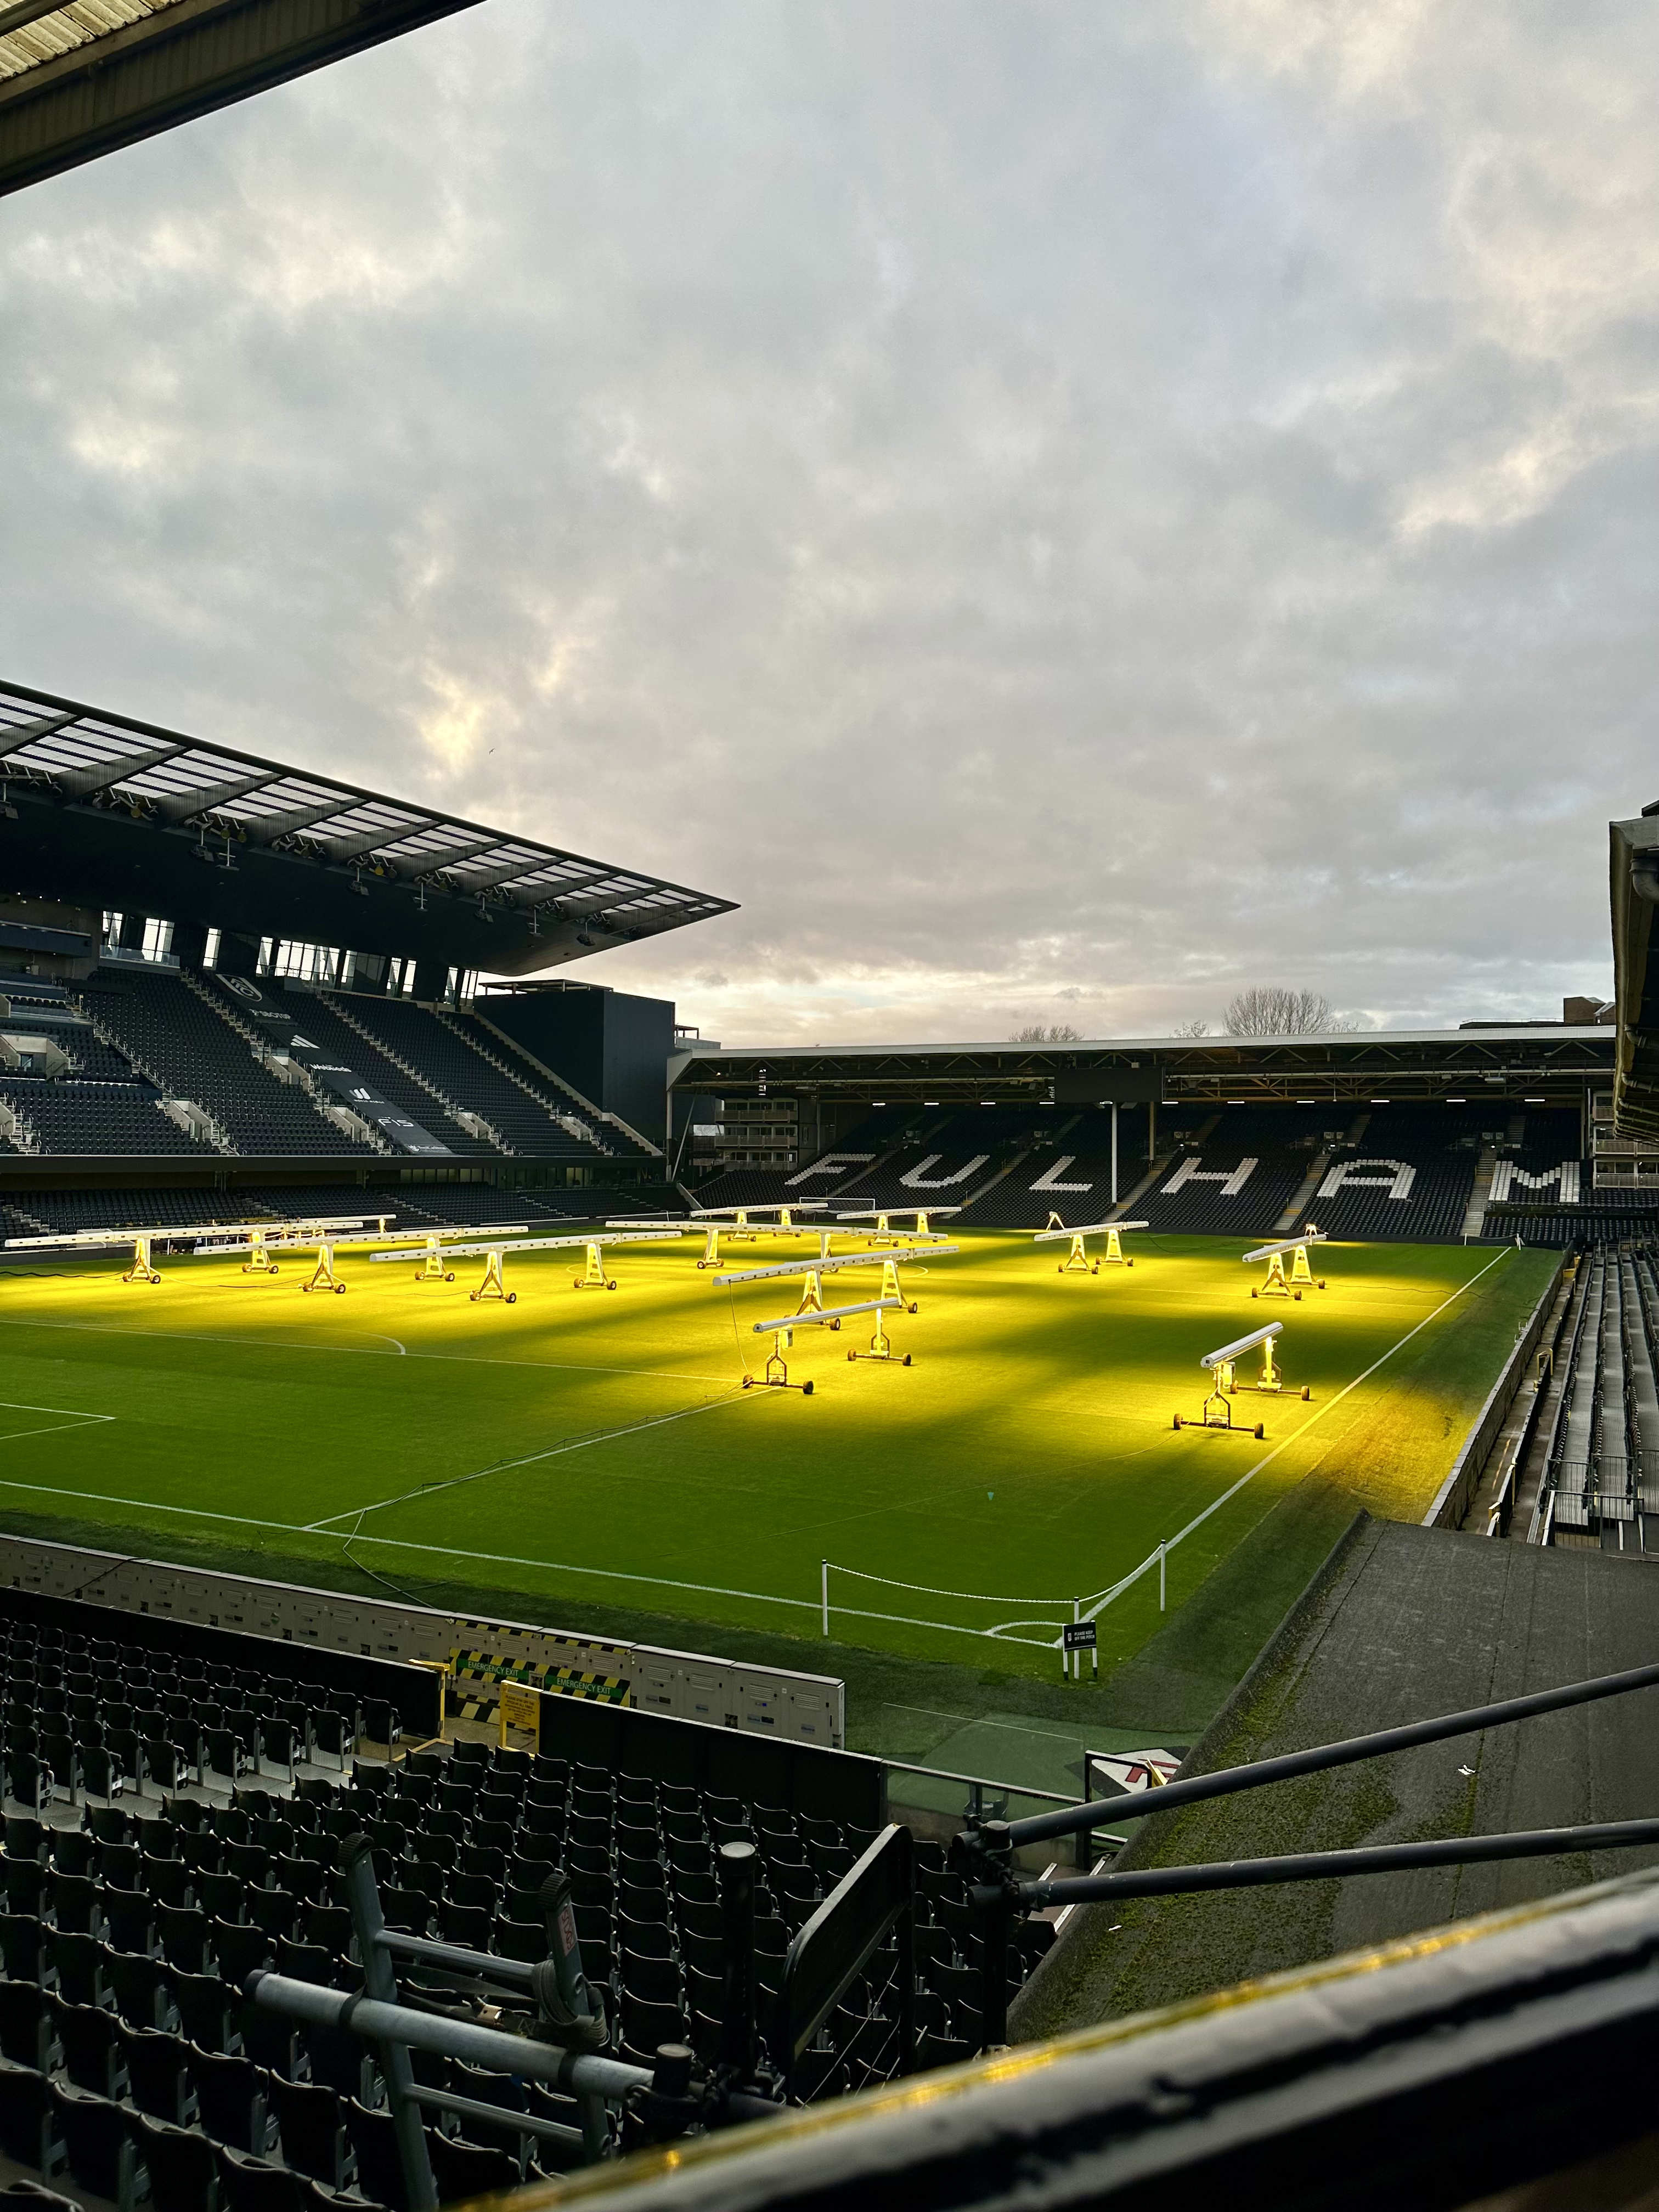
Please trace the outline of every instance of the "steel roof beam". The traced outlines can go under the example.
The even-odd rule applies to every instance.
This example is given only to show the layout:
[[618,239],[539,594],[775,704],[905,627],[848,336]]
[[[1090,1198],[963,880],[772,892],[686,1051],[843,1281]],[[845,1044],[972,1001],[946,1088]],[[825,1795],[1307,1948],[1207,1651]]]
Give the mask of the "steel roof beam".
[[241,826],[248,842],[270,845],[286,836],[293,836],[321,823],[350,812],[364,803],[362,799],[343,793],[340,797],[321,805],[294,809],[273,816],[245,819]]
[[11,4],[0,7],[0,39],[60,9],[65,0],[11,0]]
[[152,768],[161,765],[188,749],[173,744],[78,769],[52,771],[54,782],[65,798],[82,799],[113,787]]
[[78,718],[75,712],[43,717],[0,732],[0,757],[9,757],[22,750],[33,741],[50,736],[75,722]]
[[[419,820],[404,824],[386,826],[340,838],[323,840],[324,857],[331,863],[347,866],[386,848],[441,826],[431,820]],[[341,812],[355,811],[351,806],[336,810]]]
[[[402,879],[412,882],[441,874],[466,860],[499,849],[506,841],[498,836],[447,848],[428,848],[411,854],[388,854],[384,862]],[[463,887],[470,890],[475,887],[472,878],[462,878]]]
[[188,792],[158,796],[151,801],[154,817],[165,824],[177,825],[220,810],[239,798],[244,797],[281,780],[279,774],[268,771],[227,780]]

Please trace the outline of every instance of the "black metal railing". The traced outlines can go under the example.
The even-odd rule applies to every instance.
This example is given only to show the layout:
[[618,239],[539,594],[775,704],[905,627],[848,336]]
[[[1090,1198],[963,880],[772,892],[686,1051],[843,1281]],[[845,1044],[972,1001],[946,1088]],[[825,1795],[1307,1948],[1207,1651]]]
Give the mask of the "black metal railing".
[[[1659,1844],[1659,1819],[1319,1852],[1192,1867],[1134,1869],[1081,1876],[1020,1880],[1013,1869],[1013,1853],[1024,1844],[1085,1832],[1098,1821],[1098,1808],[1085,1805],[1019,1821],[990,1820],[964,1827],[952,1844],[952,1861],[969,1881],[969,1901],[978,1916],[982,1940],[982,2047],[994,2050],[1006,2040],[1008,1998],[1007,1944],[1015,1919],[1039,1906],[1104,1901],[1129,1895],[1168,1894],[1393,1871],[1411,1868]],[[1112,1802],[1114,1821],[1139,1820],[1308,1774],[1328,1771],[1419,1746],[1659,1685],[1659,1665],[1649,1665],[1198,1776]]]

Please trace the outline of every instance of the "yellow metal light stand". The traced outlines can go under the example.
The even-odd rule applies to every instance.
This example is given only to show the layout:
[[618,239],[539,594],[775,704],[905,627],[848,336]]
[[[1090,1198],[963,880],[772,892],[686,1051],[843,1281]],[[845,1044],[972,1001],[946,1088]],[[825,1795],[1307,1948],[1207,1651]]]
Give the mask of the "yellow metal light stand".
[[882,1361],[909,1367],[912,1364],[912,1354],[900,1355],[895,1352],[886,1331],[884,1309],[878,1308],[875,1316],[874,1330],[868,1350],[863,1352],[849,1349],[846,1357],[850,1363],[863,1359]]
[[1265,1427],[1261,1422],[1252,1425],[1233,1421],[1231,1398],[1237,1388],[1235,1364],[1223,1360],[1212,1370],[1212,1385],[1195,1420],[1176,1413],[1171,1425],[1176,1431],[1185,1427],[1197,1427],[1250,1436],[1259,1441],[1265,1436]]
[[881,1286],[878,1295],[883,1298],[892,1297],[914,1316],[919,1310],[918,1302],[905,1300],[899,1284],[896,1260],[890,1257],[884,1261]]
[[1308,1247],[1304,1243],[1298,1243],[1295,1248],[1290,1279],[1292,1287],[1316,1287],[1322,1290],[1326,1288],[1325,1279],[1314,1277],[1308,1260]]
[[747,1374],[744,1376],[742,1387],[747,1389],[757,1386],[780,1389],[797,1389],[805,1395],[813,1395],[814,1385],[811,1379],[798,1384],[790,1383],[785,1354],[793,1346],[793,1329],[786,1323],[775,1330],[773,1351],[768,1358],[763,1375],[758,1377]]
[[151,1257],[151,1238],[148,1236],[135,1237],[133,1259],[131,1266],[121,1279],[125,1284],[140,1280],[152,1285],[160,1283],[161,1274],[153,1266]]
[[1057,1273],[1098,1273],[1098,1261],[1091,1266],[1086,1252],[1085,1235],[1081,1232],[1073,1231],[1071,1237],[1070,1247],[1067,1259],[1058,1266]]
[[618,1287],[615,1279],[607,1279],[603,1269],[601,1246],[598,1242],[589,1241],[586,1247],[586,1262],[585,1274],[574,1279],[574,1287],[579,1291],[587,1289],[602,1289],[614,1291]]
[[1103,1257],[1104,1264],[1118,1264],[1133,1267],[1133,1261],[1126,1257],[1122,1252],[1119,1231],[1115,1226],[1109,1226],[1107,1231],[1107,1247]]
[[[1231,1363],[1217,1373],[1224,1372],[1226,1379],[1216,1386],[1231,1393],[1243,1390],[1268,1395],[1281,1395],[1285,1387],[1282,1373],[1275,1360],[1273,1337],[1267,1337],[1261,1345],[1261,1370],[1255,1382],[1238,1382]],[[1304,1402],[1311,1400],[1310,1387],[1304,1385],[1298,1395]]]
[[439,1239],[434,1236],[428,1238],[423,1256],[423,1262],[415,1279],[416,1282],[454,1282],[454,1272],[445,1268]]
[[502,1248],[490,1248],[486,1252],[484,1273],[479,1286],[469,1294],[469,1302],[477,1303],[488,1299],[497,1299],[508,1304],[516,1304],[516,1291],[508,1291],[504,1285],[503,1270],[504,1253]]
[[319,1243],[316,1262],[311,1278],[301,1286],[302,1291],[324,1290],[340,1295],[344,1295],[346,1285],[336,1277],[334,1267],[334,1247],[331,1242]]
[[720,1259],[720,1242],[721,1231],[720,1224],[711,1224],[707,1228],[704,1255],[696,1263],[699,1270],[718,1265]]
[[270,1256],[266,1243],[266,1233],[263,1227],[256,1226],[250,1229],[250,1253],[241,1269],[244,1273],[262,1273],[275,1277],[278,1272],[277,1263]]
[[[800,1302],[796,1310],[799,1316],[823,1310],[820,1277],[816,1268],[807,1271],[803,1286]],[[830,1324],[833,1328],[840,1326],[837,1322]]]
[[1300,1291],[1292,1289],[1285,1276],[1283,1253],[1275,1252],[1268,1258],[1267,1279],[1261,1286],[1252,1286],[1251,1297],[1268,1297],[1300,1298]]

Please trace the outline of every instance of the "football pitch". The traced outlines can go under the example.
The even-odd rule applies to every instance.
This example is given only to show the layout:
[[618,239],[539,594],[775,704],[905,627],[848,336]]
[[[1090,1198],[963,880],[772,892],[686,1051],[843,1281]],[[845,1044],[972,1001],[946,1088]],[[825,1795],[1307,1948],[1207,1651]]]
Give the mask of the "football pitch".
[[[343,1249],[343,1297],[301,1293],[309,1262],[288,1253],[276,1278],[245,1275],[235,1259],[164,1257],[160,1285],[123,1284],[118,1260],[47,1260],[0,1278],[0,1524],[118,1551],[389,1592],[462,1582],[519,1616],[532,1600],[547,1622],[581,1630],[585,1607],[629,1606],[685,1620],[708,1649],[722,1625],[804,1639],[799,1664],[812,1666],[826,1559],[836,1642],[1057,1678],[1056,1634],[1075,1603],[1097,1620],[1103,1673],[1142,1649],[1288,1491],[1316,1469],[1377,1512],[1419,1519],[1556,1264],[1553,1255],[1500,1248],[1329,1244],[1318,1257],[1329,1287],[1292,1303],[1254,1303],[1238,1241],[1133,1237],[1136,1266],[1072,1276],[1026,1235],[963,1234],[957,1256],[899,1255],[903,1293],[921,1308],[887,1317],[894,1347],[912,1366],[848,1361],[869,1339],[871,1316],[797,1334],[788,1370],[814,1393],[744,1387],[771,1347],[752,1326],[794,1307],[797,1284],[720,1286],[696,1266],[702,1238],[611,1249],[615,1292],[573,1290],[578,1252],[508,1256],[514,1305],[469,1302],[483,1262],[459,1260],[453,1285]],[[1266,1423],[1266,1440],[1172,1427],[1203,1399],[1200,1354],[1278,1318],[1285,1395],[1238,1399],[1236,1419]],[[765,1239],[730,1253],[732,1269],[793,1258],[802,1249]],[[875,1273],[826,1279],[827,1304],[873,1296]],[[1158,1547],[1169,1545],[1160,1613]]]

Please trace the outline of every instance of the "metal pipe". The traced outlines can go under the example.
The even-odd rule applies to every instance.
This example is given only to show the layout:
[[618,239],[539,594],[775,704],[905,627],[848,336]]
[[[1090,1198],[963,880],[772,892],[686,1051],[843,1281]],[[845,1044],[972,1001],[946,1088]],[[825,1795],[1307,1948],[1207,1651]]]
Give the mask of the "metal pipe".
[[[406,2039],[384,2035],[375,2040],[376,2057],[386,2090],[410,2212],[434,2212],[438,2201],[420,2108],[415,2100],[412,2065]],[[398,1991],[394,1969],[380,1941],[385,1929],[368,1840],[361,1832],[343,1839],[339,1854],[349,1907],[364,1971],[364,1996],[382,2009],[396,2011]],[[348,2012],[343,2018],[355,2023],[355,2016]]]
[[[1279,1857],[1024,1882],[1016,1886],[1018,1897],[1027,1906],[1115,1900],[1127,1896],[1170,1895],[1433,1867],[1552,1856],[1659,1844],[1659,1818],[1291,1855]],[[988,1912],[985,1921],[988,1942],[994,1916]]]
[[423,2108],[508,2128],[520,2133],[580,2148],[586,2146],[582,2130],[550,2119],[444,2091],[428,2089],[417,2084],[413,2093],[414,2100]]
[[243,1991],[257,2006],[315,2024],[348,2029],[372,2039],[392,2039],[410,2045],[460,2058],[489,2070],[510,2072],[548,2081],[556,2087],[617,2100],[649,2085],[653,2076],[645,2069],[611,2059],[578,2052],[392,2003],[349,1994],[264,1972],[249,1977]]
[[[1171,1783],[1122,1802],[1111,1801],[1113,1820],[1138,1819],[1310,1772],[1320,1771],[1420,1745],[1659,1684],[1659,1663],[1649,1665],[1389,1729]],[[1073,1833],[1091,1824],[1091,1810],[1085,1805],[1008,1824],[1012,1846]]]
[[721,1844],[718,1857],[719,1893],[723,1938],[723,1977],[720,2060],[744,2081],[752,2078],[757,2059],[755,1946],[757,1849],[752,1844],[738,1841]]
[[530,1963],[501,1959],[385,1927],[373,1939],[380,1948],[429,1966],[474,1978],[482,1977],[515,1989],[532,1990],[534,1968]]

